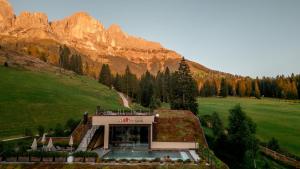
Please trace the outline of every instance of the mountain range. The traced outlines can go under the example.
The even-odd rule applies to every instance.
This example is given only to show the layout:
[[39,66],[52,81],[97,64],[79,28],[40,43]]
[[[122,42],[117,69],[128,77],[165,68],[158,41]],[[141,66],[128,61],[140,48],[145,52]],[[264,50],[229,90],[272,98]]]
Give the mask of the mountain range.
[[[46,14],[38,12],[33,13],[25,11],[16,16],[12,7],[7,0],[0,0],[0,49],[6,53],[1,59],[9,62],[13,62],[11,52],[16,52],[20,55],[24,55],[24,57],[33,57],[38,58],[51,65],[55,66],[59,65],[60,48],[65,45],[70,49],[71,53],[80,54],[82,57],[83,70],[84,74],[97,78],[102,64],[109,64],[113,73],[123,73],[127,65],[130,67],[131,71],[139,76],[148,70],[154,75],[159,71],[164,71],[167,66],[172,71],[177,69],[179,62],[183,56],[174,51],[165,48],[159,43],[150,41],[137,37],[132,36],[122,31],[121,27],[115,24],[106,29],[103,24],[85,12],[78,12],[70,16],[60,20],[53,21],[49,21]],[[194,77],[198,79],[208,76],[226,76],[230,74],[212,70],[198,63],[187,60]]]

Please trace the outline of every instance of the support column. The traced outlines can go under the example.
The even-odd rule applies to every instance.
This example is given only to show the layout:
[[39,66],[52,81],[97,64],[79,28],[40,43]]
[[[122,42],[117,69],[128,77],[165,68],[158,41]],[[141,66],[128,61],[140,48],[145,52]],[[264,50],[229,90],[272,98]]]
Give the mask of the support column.
[[152,133],[152,129],[153,125],[151,125],[153,124],[149,125],[149,130],[148,128],[149,135],[148,133],[149,138],[148,139],[149,149],[152,149],[152,138],[153,140],[152,136],[153,137]]
[[109,126],[107,123],[104,127],[104,149],[108,149],[109,147]]

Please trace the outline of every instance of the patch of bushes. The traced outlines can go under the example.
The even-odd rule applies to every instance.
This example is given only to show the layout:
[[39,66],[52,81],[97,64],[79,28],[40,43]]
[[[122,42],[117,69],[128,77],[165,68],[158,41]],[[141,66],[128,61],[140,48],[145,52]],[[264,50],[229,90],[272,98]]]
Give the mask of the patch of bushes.
[[129,160],[125,159],[120,159],[120,162],[127,162],[128,164]]
[[29,154],[30,156],[35,157],[67,157],[68,155],[68,153],[64,152],[50,152],[34,151],[30,151]]
[[182,162],[186,164],[188,163],[190,163],[193,162],[189,159],[186,160]]
[[183,160],[182,159],[178,159],[177,162],[179,163],[183,163]]
[[161,162],[161,159],[160,158],[156,158],[151,161],[153,162]]
[[92,152],[86,151],[87,152],[81,151],[79,152],[77,152],[73,153],[73,156],[76,157],[98,157],[98,154],[96,152]]

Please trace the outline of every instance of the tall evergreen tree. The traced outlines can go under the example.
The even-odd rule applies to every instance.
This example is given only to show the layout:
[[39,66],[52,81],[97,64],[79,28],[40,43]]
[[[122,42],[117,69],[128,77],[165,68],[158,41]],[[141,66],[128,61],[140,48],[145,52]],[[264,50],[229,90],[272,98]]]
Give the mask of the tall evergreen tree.
[[168,67],[166,67],[164,74],[163,90],[163,102],[169,102],[170,95],[171,81],[171,75],[170,71]]
[[113,81],[113,86],[114,86],[116,90],[121,91],[122,85],[122,77],[117,73]]
[[69,56],[71,52],[70,52],[69,48],[65,45],[61,46],[63,47],[60,46],[59,53],[60,57],[59,58],[59,65],[60,67],[65,69],[69,69]]
[[240,97],[244,97],[246,94],[246,85],[244,80],[242,78],[240,81],[239,79],[238,85],[237,92]]
[[225,78],[222,78],[221,83],[221,88],[220,95],[223,97],[227,97],[228,95],[228,84]]
[[155,94],[159,99],[162,103],[164,101],[165,93],[164,94],[165,89],[164,82],[165,84],[165,80],[164,73],[161,73],[159,70],[158,72],[155,79]]
[[84,74],[83,73],[82,67],[82,63],[81,56],[79,55],[72,55],[70,60],[70,64],[69,69],[80,75]]
[[99,75],[99,82],[109,87],[111,87],[112,83],[112,75],[108,64],[103,64]]
[[224,134],[224,128],[222,120],[220,118],[218,113],[214,112],[211,117],[212,117],[212,130],[215,137],[217,138]]
[[131,73],[131,71],[128,65],[127,66],[125,72],[125,73],[122,77],[122,83],[123,81],[122,88],[122,92],[126,93],[127,95],[128,96],[134,99],[137,99],[137,95],[139,86],[139,83],[137,78],[135,74]]
[[261,95],[259,87],[258,77],[254,82],[254,96],[259,99],[260,99]]
[[170,104],[172,109],[181,109],[190,110],[195,114],[197,114],[198,110],[198,106],[196,98],[198,94],[197,84],[195,80],[193,78],[190,71],[189,67],[184,58],[180,62],[178,71],[175,72],[172,76],[172,82],[171,87],[172,85],[171,91]]
[[256,125],[245,113],[242,109],[240,105],[236,105],[233,109],[230,110],[229,122],[228,133],[229,143],[231,148],[230,153],[236,163],[232,164],[231,168],[244,168],[243,165],[241,166],[244,162],[244,160],[248,151],[254,154],[256,154],[257,148],[257,141],[255,138],[256,129]]
[[146,73],[142,75],[140,82],[140,102],[142,106],[149,107],[150,105],[151,102],[152,104],[151,106],[155,105],[154,102],[154,78],[150,73],[148,70]]

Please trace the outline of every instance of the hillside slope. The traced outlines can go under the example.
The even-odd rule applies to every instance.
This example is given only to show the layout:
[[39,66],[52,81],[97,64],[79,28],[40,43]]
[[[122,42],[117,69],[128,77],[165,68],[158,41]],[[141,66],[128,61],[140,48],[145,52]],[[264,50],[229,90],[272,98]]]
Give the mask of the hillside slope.
[[86,111],[93,114],[98,104],[105,109],[116,109],[123,108],[121,101],[117,93],[100,84],[96,81],[84,76],[68,75],[57,73],[30,71],[0,66],[0,118],[0,139],[15,136],[23,135],[25,128],[32,128],[35,130],[36,126],[43,125],[48,128],[53,127],[58,123],[64,124],[69,118],[79,119],[83,114]]

